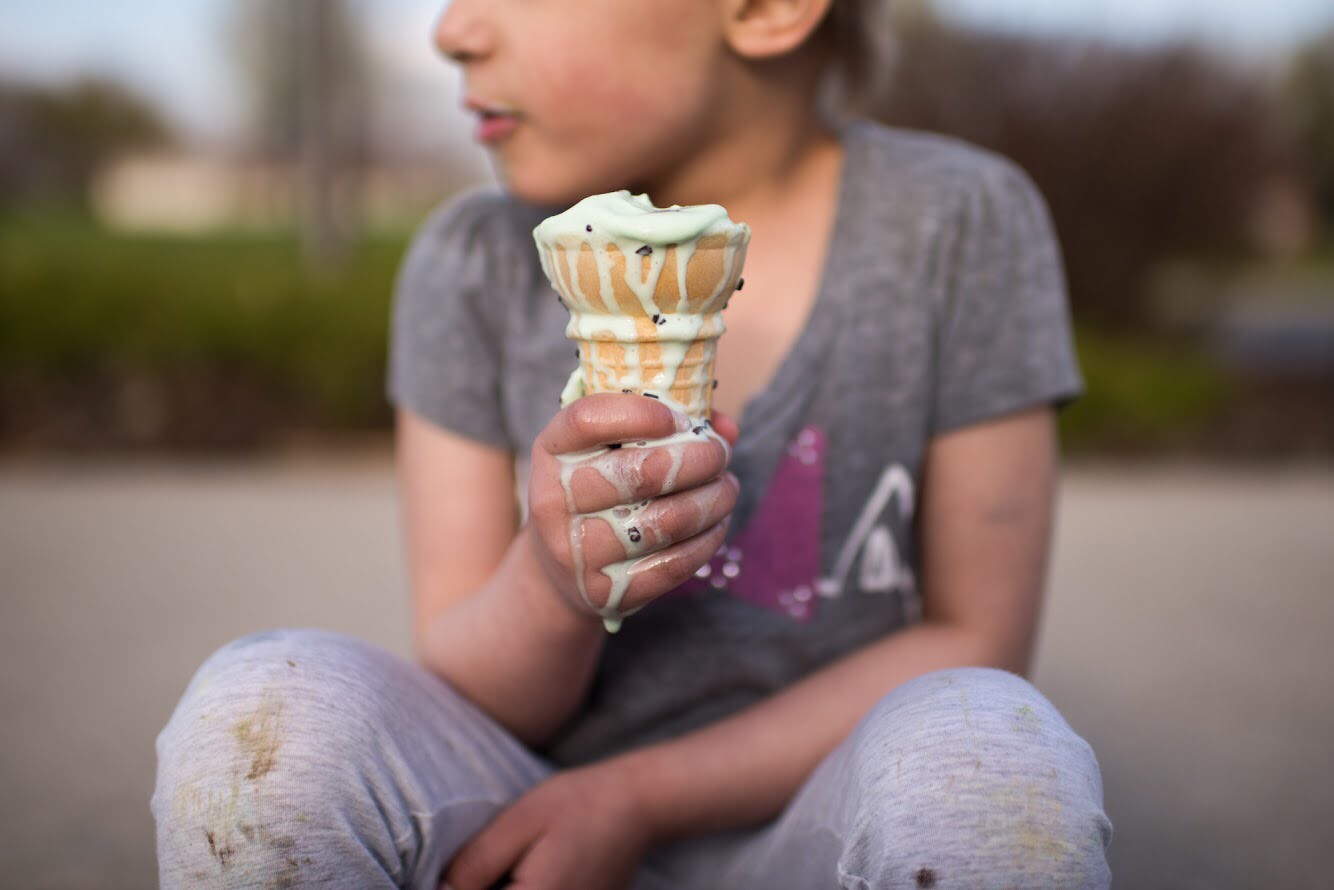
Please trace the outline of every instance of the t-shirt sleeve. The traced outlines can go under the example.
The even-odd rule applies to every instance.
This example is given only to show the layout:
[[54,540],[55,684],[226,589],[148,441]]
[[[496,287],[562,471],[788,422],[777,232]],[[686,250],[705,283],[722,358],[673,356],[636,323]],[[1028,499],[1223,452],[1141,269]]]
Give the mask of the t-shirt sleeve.
[[501,392],[505,308],[502,298],[514,288],[515,263],[505,258],[515,253],[516,236],[504,216],[502,198],[494,193],[472,192],[453,201],[428,220],[416,234],[400,270],[395,290],[387,383],[389,401],[449,431],[497,448],[513,448],[503,411]]
[[954,229],[942,240],[944,276],[937,343],[937,369],[933,432],[938,434],[1018,410],[1043,404],[1066,405],[1082,392],[1083,384],[1074,351],[1062,262],[1048,211],[1036,188],[1024,173],[1010,163],[991,158],[965,196]]

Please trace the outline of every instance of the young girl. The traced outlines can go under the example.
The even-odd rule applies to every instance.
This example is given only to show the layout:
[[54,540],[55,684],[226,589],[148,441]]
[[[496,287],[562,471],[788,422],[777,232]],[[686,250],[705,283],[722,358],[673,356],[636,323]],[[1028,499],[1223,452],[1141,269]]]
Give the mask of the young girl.
[[[439,22],[435,42],[465,73],[479,138],[493,153],[506,188],[463,196],[426,223],[400,277],[389,392],[401,410],[399,443],[419,664],[410,664],[353,639],[309,630],[253,635],[220,650],[201,669],[160,739],[156,812],[163,885],[514,888],[729,888],[1106,887],[1109,828],[1093,753],[1025,679],[1039,614],[1058,460],[1052,406],[1078,394],[1057,250],[1041,200],[1013,165],[953,141],[856,122],[832,125],[821,109],[831,69],[849,96],[870,64],[876,0],[455,0]],[[753,230],[742,292],[732,298],[720,351],[714,425],[734,448],[701,437],[668,486],[670,456],[653,448],[624,450],[664,537],[631,566],[626,608],[648,605],[611,636],[578,593],[577,563],[591,598],[608,595],[606,567],[627,557],[602,520],[584,520],[581,560],[572,555],[559,456],[671,434],[685,421],[658,402],[632,395],[593,395],[556,410],[575,352],[563,334],[567,317],[542,274],[531,233],[536,222],[588,195],[622,188],[646,193],[657,205],[719,203]],[[595,473],[573,473],[575,514],[616,507],[617,494]]]

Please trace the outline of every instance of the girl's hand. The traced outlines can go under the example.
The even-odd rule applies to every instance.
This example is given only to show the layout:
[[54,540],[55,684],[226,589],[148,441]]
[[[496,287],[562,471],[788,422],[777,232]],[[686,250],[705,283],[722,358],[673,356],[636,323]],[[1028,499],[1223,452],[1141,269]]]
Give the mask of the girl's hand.
[[[712,437],[700,434],[673,446],[636,447],[632,445],[691,431],[690,420],[654,400],[637,395],[595,394],[580,399],[560,411],[538,437],[533,447],[529,485],[529,539],[550,585],[580,614],[591,612],[580,591],[580,577],[593,608],[607,606],[613,582],[602,568],[624,562],[630,581],[618,608],[622,614],[636,610],[689,578],[722,544],[740,486],[725,470],[731,452]],[[734,444],[738,429],[729,417],[714,415],[714,429]],[[612,530],[612,522],[621,523],[622,537]],[[615,515],[590,516],[611,509]],[[608,448],[626,442],[632,447]]]
[[497,816],[456,854],[444,877],[442,887],[451,890],[486,890],[503,887],[512,890],[626,890],[651,844],[652,834],[631,785],[612,762],[557,774],[529,791]]

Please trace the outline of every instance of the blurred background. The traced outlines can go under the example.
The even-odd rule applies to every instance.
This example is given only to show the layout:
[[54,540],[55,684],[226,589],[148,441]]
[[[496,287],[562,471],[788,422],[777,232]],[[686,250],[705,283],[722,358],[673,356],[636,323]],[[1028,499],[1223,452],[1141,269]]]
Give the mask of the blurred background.
[[[400,561],[383,372],[392,281],[411,230],[437,202],[492,175],[459,107],[459,78],[429,47],[436,0],[136,0],[120,4],[0,0],[0,704],[6,713],[0,786],[0,885],[32,887],[152,886],[152,741],[193,670],[215,646],[245,631],[282,624],[335,626],[407,653],[407,600]],[[1062,242],[1088,395],[1060,418],[1069,461],[1037,681],[1100,752],[1117,836],[1111,853],[1118,886],[1134,888],[1329,887],[1329,812],[1334,803],[1334,655],[1334,334],[1334,7],[1325,0],[899,0],[897,60],[875,114],[893,124],[954,134],[1012,157],[1048,197]]]

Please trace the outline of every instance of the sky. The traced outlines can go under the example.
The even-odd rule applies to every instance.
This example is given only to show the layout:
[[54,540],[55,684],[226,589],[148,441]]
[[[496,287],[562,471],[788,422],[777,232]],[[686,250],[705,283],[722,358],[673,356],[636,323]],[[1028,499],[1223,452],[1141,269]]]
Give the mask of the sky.
[[1198,40],[1246,56],[1262,56],[1287,49],[1312,35],[1334,28],[1334,3],[1329,0],[936,0],[935,7],[952,18],[1007,30],[1100,37],[1127,42],[1155,41],[1183,37]]
[[[0,0],[0,76],[55,83],[83,73],[112,74],[157,104],[189,132],[207,141],[220,139],[237,128],[244,110],[234,71],[238,61],[227,37],[239,4],[236,0]],[[458,76],[430,47],[429,34],[441,0],[352,0],[353,7],[373,13],[365,16],[373,68],[397,87],[398,105],[446,124],[457,115]]]
[[[232,71],[235,65],[223,39],[237,0],[0,0],[0,76],[56,82],[86,71],[116,75],[154,101],[196,138],[216,142],[235,130],[243,112]],[[1001,30],[1100,38],[1133,43],[1185,38],[1210,44],[1245,57],[1262,58],[1276,55],[1316,33],[1334,28],[1334,3],[1329,0],[934,0],[939,12],[957,21]],[[458,76],[430,50],[428,34],[443,0],[353,0],[366,13],[373,63],[396,87],[395,107],[382,110],[389,126],[411,125],[448,142],[466,139],[465,119],[457,110]]]

